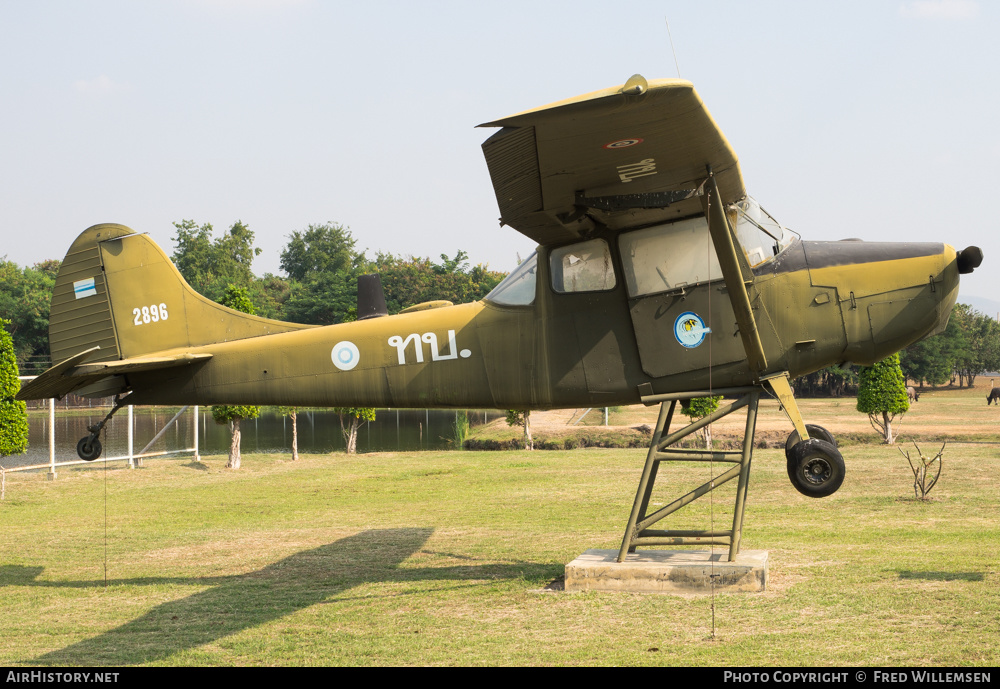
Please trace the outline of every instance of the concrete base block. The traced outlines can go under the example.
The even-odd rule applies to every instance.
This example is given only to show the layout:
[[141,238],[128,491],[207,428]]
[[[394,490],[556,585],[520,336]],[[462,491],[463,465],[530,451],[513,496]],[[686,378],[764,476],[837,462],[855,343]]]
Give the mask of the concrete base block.
[[565,591],[584,591],[588,590],[663,593],[711,593],[713,577],[715,592],[757,592],[765,590],[768,576],[768,551],[758,550],[741,551],[734,562],[727,562],[728,548],[722,548],[717,551],[643,550],[628,554],[624,562],[616,562],[618,550],[589,549],[565,567]]

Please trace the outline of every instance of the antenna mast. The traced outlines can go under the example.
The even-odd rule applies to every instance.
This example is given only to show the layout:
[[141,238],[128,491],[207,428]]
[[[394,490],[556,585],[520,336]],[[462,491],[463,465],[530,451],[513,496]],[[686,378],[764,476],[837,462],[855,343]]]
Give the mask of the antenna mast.
[[681,76],[678,62],[676,52],[670,31],[669,27],[669,23],[665,15],[665,22],[672,51],[677,71],[678,78],[681,78]]

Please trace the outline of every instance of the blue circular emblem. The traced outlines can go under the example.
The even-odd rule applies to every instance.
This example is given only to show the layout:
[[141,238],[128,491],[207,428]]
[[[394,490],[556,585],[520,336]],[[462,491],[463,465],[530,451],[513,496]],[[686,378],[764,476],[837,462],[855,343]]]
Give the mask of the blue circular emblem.
[[332,361],[337,368],[344,371],[351,370],[358,364],[360,357],[358,348],[351,341],[341,341],[333,347],[331,355]]
[[677,340],[681,345],[687,348],[694,348],[700,345],[704,341],[707,334],[711,332],[711,329],[705,326],[705,322],[700,316],[693,312],[684,312],[675,319],[674,329],[674,333]]

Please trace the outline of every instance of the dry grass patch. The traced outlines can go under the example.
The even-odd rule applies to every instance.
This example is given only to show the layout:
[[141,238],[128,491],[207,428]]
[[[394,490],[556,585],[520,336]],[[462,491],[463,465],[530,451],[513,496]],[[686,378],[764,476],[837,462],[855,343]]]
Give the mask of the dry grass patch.
[[[900,442],[944,440],[960,440],[1000,442],[1000,405],[985,406],[986,396],[991,386],[990,379],[979,377],[972,388],[928,388],[899,421]],[[852,397],[838,398],[800,398],[797,403],[806,422],[821,425],[836,435],[841,444],[865,443],[878,444],[880,440],[871,427],[866,416],[856,411],[856,399]],[[590,412],[579,425],[573,425],[584,409],[533,412],[532,423],[536,437],[553,439],[563,442],[569,438],[605,429],[600,409]],[[791,430],[790,423],[775,401],[763,398],[757,419],[757,440],[766,447],[782,447]],[[608,436],[618,433],[624,439],[630,439],[640,426],[655,427],[659,407],[636,405],[618,408],[609,414]],[[742,436],[745,416],[740,412],[713,424],[713,437],[721,444],[734,445]],[[501,419],[473,430],[474,437],[517,437],[519,433],[509,429]],[[678,410],[672,427],[677,428],[687,420]]]

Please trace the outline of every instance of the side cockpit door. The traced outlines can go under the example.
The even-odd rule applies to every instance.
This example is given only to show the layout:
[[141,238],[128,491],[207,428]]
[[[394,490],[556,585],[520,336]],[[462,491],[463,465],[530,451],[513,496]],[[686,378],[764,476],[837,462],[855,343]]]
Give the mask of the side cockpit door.
[[[791,241],[791,237],[749,196],[726,207],[712,205],[719,192],[710,179],[706,184],[704,207],[707,214],[620,234],[619,243],[632,318],[644,372],[657,377],[741,363],[753,372],[763,371],[767,365],[766,351],[779,352],[782,348],[755,282],[755,269],[767,263]],[[723,257],[720,261],[719,245],[723,245]]]
[[732,306],[725,289],[720,266],[704,216],[620,234],[618,240],[632,321],[643,371],[653,377],[662,377],[745,359]]

